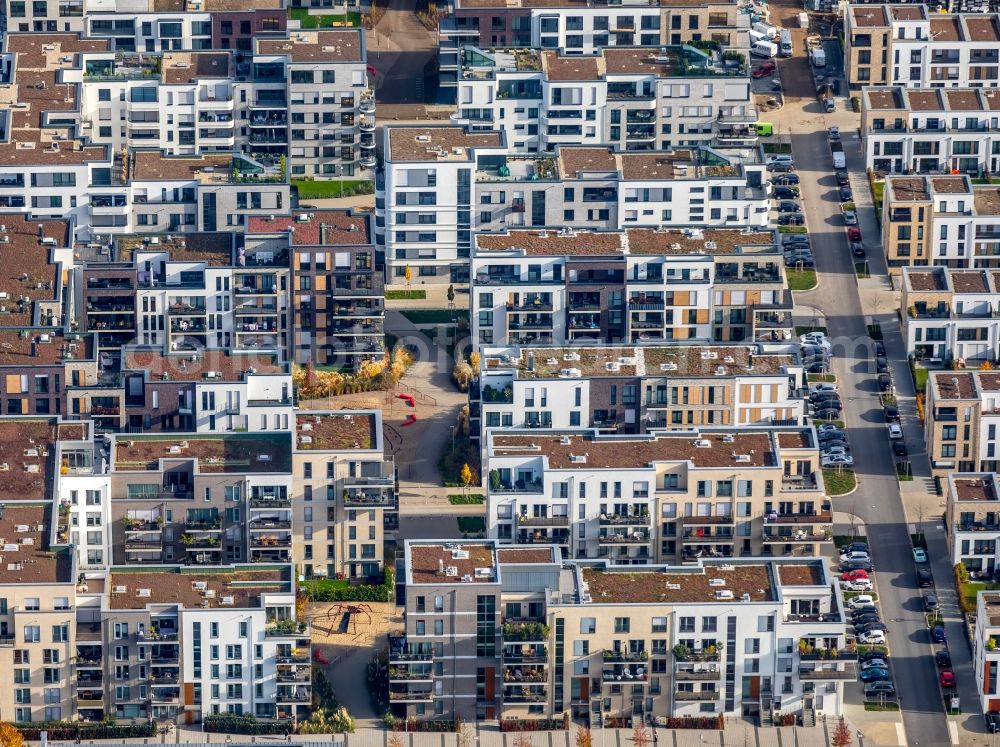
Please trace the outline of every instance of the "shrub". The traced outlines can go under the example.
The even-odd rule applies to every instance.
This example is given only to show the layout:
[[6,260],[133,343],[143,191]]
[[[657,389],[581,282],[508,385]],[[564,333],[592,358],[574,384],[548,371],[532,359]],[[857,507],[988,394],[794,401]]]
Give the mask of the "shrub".
[[[254,735],[263,735],[286,734],[290,732],[290,725],[286,723],[263,722],[258,720],[251,714],[236,715],[232,714],[217,714],[204,717],[203,722],[204,731],[208,733],[224,733]],[[148,736],[155,736],[155,724],[153,724],[153,733]]]
[[350,601],[373,602],[384,602],[388,599],[392,599],[395,592],[395,578],[394,570],[386,567],[382,584],[372,585],[345,586],[334,581],[326,580],[305,580],[301,585],[304,594],[311,602],[337,602]]
[[13,725],[27,741],[40,741],[40,731],[48,731],[48,740],[59,741],[66,741],[108,739],[133,739],[154,737],[156,733],[156,725],[152,723],[132,724],[118,724],[109,721],[93,724],[81,724],[76,722],[56,721],[22,723]]

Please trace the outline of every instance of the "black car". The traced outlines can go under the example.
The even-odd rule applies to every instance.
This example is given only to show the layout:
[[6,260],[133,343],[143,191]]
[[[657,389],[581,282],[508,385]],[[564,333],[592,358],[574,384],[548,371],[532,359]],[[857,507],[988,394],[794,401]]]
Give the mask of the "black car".
[[864,246],[862,242],[851,242],[851,251],[853,256],[861,258],[866,256],[866,252]]
[[857,570],[863,570],[870,573],[873,569],[871,562],[862,560],[849,560],[841,563],[840,568],[840,572],[845,572]]
[[884,344],[880,341],[875,341],[875,355],[884,357],[886,356],[886,352]]
[[950,668],[952,664],[950,653],[947,649],[942,649],[944,650],[937,651],[935,655],[935,661],[938,668]]
[[800,354],[805,355],[825,355],[828,353],[827,349],[819,345],[811,345],[805,344],[800,346]]
[[924,607],[925,611],[929,612],[933,612],[939,609],[939,604],[936,596],[932,594],[929,594],[923,597]]
[[795,168],[793,164],[783,163],[772,163],[767,165],[767,170],[775,174],[785,174],[793,172]]
[[870,553],[870,548],[868,544],[863,542],[855,542],[847,545],[844,545],[838,548],[840,553],[843,554],[849,552],[861,552]]
[[775,185],[798,185],[800,181],[798,174],[783,174],[772,179],[772,183]]
[[828,364],[824,361],[816,361],[805,364],[805,369],[807,373],[815,374],[826,373],[828,369]]
[[841,202],[848,202],[852,201],[853,197],[852,192],[849,186],[841,186],[839,190],[839,196]]
[[847,172],[842,170],[836,172],[836,178],[838,186],[842,187],[849,186],[850,180]]
[[898,408],[892,405],[884,407],[884,415],[886,423],[898,423],[900,419],[899,416]]
[[893,452],[895,456],[900,458],[904,458],[908,456],[908,451],[904,440],[901,439],[893,441]]
[[797,187],[787,186],[775,186],[773,192],[775,198],[782,199],[799,199],[799,191]]
[[856,620],[863,615],[868,614],[878,614],[878,611],[875,605],[865,605],[857,607],[851,609],[851,614],[852,620]]
[[838,392],[817,390],[810,393],[808,399],[809,397],[810,402],[816,402],[821,400],[832,399],[840,400],[840,396]]
[[800,210],[800,206],[798,203],[785,200],[779,202],[775,209],[779,212],[784,213],[798,213]]
[[874,659],[887,660],[889,659],[889,654],[880,652],[877,650],[872,650],[859,653],[858,656],[859,661],[863,663]]
[[877,630],[887,634],[887,626],[881,622],[873,622],[862,625],[855,626],[855,633],[859,635]]
[[868,613],[857,617],[852,620],[855,629],[864,628],[867,630],[868,625],[881,623],[881,621],[877,613]]
[[819,420],[840,420],[842,412],[842,410],[838,408],[827,408],[825,409],[818,409],[812,413],[812,418]]
[[847,437],[845,432],[838,429],[822,431],[818,432],[818,439],[820,443],[825,443],[832,440],[846,440]]
[[809,244],[810,240],[808,234],[782,234],[781,239],[782,246],[786,246],[796,244]]
[[794,269],[815,269],[815,260],[811,257],[794,257],[794,258],[785,258],[785,266]]
[[842,448],[846,451],[850,451],[850,445],[848,441],[841,439],[835,439],[837,440],[825,441],[820,444],[821,451],[824,450],[836,448]]
[[1000,732],[1000,711],[991,710],[986,712],[984,716],[986,723],[988,732],[992,733],[996,733]]
[[881,355],[876,357],[875,361],[877,373],[888,373],[888,363],[886,357]]
[[926,569],[919,569],[916,576],[918,585],[921,588],[928,588],[933,586],[933,580],[931,572]]
[[796,213],[787,213],[780,216],[777,220],[777,224],[783,226],[802,226],[805,222],[804,216],[800,213],[794,212]]
[[892,384],[891,377],[887,373],[878,374],[877,380],[880,392],[886,392],[892,389]]

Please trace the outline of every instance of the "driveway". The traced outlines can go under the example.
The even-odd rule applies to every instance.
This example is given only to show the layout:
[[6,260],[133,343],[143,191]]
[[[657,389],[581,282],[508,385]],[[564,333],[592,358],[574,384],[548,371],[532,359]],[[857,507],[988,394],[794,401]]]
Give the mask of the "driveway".
[[376,96],[379,104],[419,104],[425,102],[425,69],[437,53],[437,32],[429,30],[420,23],[416,16],[416,0],[390,0],[387,10],[374,29],[367,33],[369,64],[376,69]]

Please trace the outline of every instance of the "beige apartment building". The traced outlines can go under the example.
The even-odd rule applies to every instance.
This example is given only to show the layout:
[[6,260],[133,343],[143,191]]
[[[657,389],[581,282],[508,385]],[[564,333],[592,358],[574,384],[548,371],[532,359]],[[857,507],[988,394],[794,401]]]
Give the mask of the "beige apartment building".
[[295,517],[294,561],[306,577],[320,576],[355,579],[378,576],[383,572],[383,547],[386,529],[393,530],[398,524],[397,484],[393,459],[384,457],[385,442],[380,410],[297,412],[295,445],[292,460],[295,483],[291,503]]
[[489,477],[487,534],[503,545],[556,544],[565,558],[603,560],[612,565],[639,565],[746,556],[815,556],[832,537],[831,506],[825,490],[814,428],[780,428],[702,429],[681,433],[610,436],[593,431],[540,432],[528,430],[489,431],[486,437],[487,473]]
[[925,436],[933,475],[942,478],[954,472],[993,472],[997,470],[996,444],[997,426],[1000,421],[1000,374],[978,370],[932,371],[927,381]]
[[814,723],[819,713],[834,716],[841,712],[843,682],[856,679],[856,653],[845,650],[846,632],[841,595],[820,560],[700,560],[682,567],[614,568],[605,563],[564,562],[553,546],[506,548],[491,542],[407,541],[405,545],[406,634],[390,638],[390,704],[396,715],[414,718],[480,718],[571,719],[589,725],[665,724],[669,716],[743,715],[771,723],[776,712],[799,714],[805,723]]

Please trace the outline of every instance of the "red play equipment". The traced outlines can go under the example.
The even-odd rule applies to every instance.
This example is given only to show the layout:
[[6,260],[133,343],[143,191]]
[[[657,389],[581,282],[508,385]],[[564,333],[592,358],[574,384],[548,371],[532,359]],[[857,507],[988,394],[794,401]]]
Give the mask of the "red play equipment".
[[313,658],[316,663],[323,664],[329,664],[329,660],[323,657],[319,649],[314,649]]
[[416,415],[411,413],[407,417],[401,424],[403,426],[407,426],[415,423],[417,419]]
[[408,403],[410,407],[415,407],[415,399],[413,395],[404,393],[401,393],[396,396],[401,399]]

